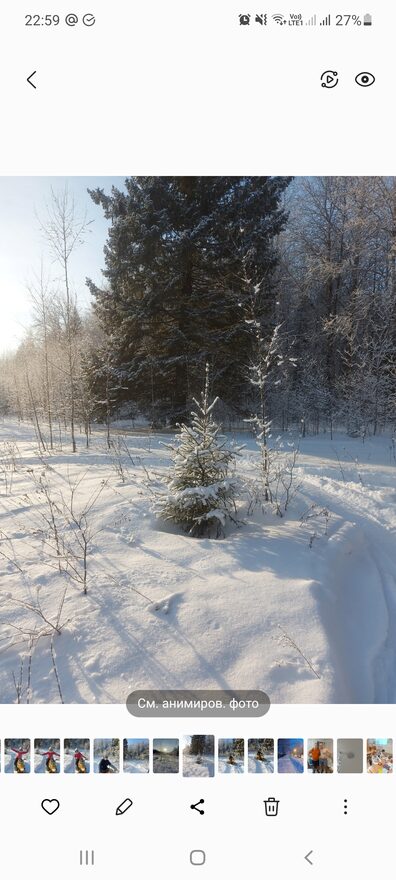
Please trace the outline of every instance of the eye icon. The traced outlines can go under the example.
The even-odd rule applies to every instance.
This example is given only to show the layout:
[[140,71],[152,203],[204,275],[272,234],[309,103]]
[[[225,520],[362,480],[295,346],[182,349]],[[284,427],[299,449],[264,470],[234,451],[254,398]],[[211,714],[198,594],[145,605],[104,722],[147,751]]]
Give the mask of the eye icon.
[[359,86],[366,87],[373,85],[375,81],[375,78],[373,74],[368,72],[361,72],[355,77],[355,81]]

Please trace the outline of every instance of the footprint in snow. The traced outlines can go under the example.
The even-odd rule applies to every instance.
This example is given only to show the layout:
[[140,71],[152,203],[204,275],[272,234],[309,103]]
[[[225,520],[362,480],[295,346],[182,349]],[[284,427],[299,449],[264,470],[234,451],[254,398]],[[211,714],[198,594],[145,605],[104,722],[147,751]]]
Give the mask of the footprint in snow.
[[148,605],[147,609],[150,613],[157,614],[162,614],[167,615],[173,606],[177,601],[181,599],[183,594],[179,593],[170,594],[162,599],[152,603]]

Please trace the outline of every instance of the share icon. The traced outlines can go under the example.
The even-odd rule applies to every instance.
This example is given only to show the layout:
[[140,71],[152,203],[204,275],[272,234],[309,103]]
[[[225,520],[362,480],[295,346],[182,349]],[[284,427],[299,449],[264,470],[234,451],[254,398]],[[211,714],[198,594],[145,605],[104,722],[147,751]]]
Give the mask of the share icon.
[[192,804],[190,805],[192,810],[196,810],[200,815],[204,815],[204,810],[199,808],[200,803],[201,804],[204,804],[205,800],[201,798],[196,804]]

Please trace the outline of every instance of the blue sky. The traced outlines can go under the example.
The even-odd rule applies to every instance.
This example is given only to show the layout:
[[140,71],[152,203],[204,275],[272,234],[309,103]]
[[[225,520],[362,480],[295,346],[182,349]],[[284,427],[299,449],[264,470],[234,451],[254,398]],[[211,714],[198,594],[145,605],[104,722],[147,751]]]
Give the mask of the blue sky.
[[77,213],[82,214],[86,211],[88,219],[93,221],[85,244],[78,249],[71,261],[71,277],[81,308],[88,307],[90,297],[85,282],[87,276],[101,283],[101,270],[104,266],[103,249],[107,234],[107,225],[102,210],[93,203],[87,192],[87,187],[94,188],[98,186],[109,192],[112,184],[122,189],[124,178],[98,177],[0,177],[0,354],[16,348],[31,320],[29,295],[26,286],[40,268],[41,256],[50,267],[46,243],[41,232],[37,215],[44,218],[51,195],[51,187],[56,191],[62,191],[67,180],[69,191],[74,197]]
[[179,739],[154,739],[153,744],[153,748],[160,751],[164,750],[169,752],[172,751],[179,746]]

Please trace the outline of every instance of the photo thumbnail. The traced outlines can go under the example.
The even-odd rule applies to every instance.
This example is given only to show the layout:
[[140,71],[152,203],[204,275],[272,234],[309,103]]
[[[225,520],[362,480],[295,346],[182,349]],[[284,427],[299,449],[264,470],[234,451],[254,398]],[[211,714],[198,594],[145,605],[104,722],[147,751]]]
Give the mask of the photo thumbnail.
[[188,777],[214,777],[214,737],[211,735],[193,735],[183,737],[182,745],[183,767],[183,776]]
[[303,739],[278,739],[278,763],[277,765],[278,773],[304,773],[304,743]]
[[69,774],[74,773],[82,775],[90,773],[90,742],[89,738],[77,738],[75,739],[64,739],[64,772]]
[[162,774],[170,774],[179,772],[179,739],[153,739],[153,773]]
[[245,747],[243,738],[231,738],[227,739],[218,739],[218,769],[220,773],[235,773],[240,774],[244,772],[244,761]]
[[4,773],[10,773],[25,774],[30,773],[30,739],[5,739],[4,744]]
[[393,739],[367,739],[367,772],[371,774],[388,774],[393,773]]
[[333,773],[334,752],[333,741],[332,739],[308,739],[307,752],[307,769],[309,773]]
[[120,744],[118,739],[94,739],[94,773],[107,774],[118,773],[120,768]]
[[124,772],[133,773],[148,773],[149,771],[150,758],[149,739],[123,739],[123,768]]
[[60,739],[34,739],[34,773],[43,773],[56,774],[60,772]]
[[341,774],[359,774],[363,772],[363,739],[337,739],[337,772]]
[[274,773],[274,763],[275,759],[274,752],[274,739],[265,738],[257,739],[248,739],[248,773]]

